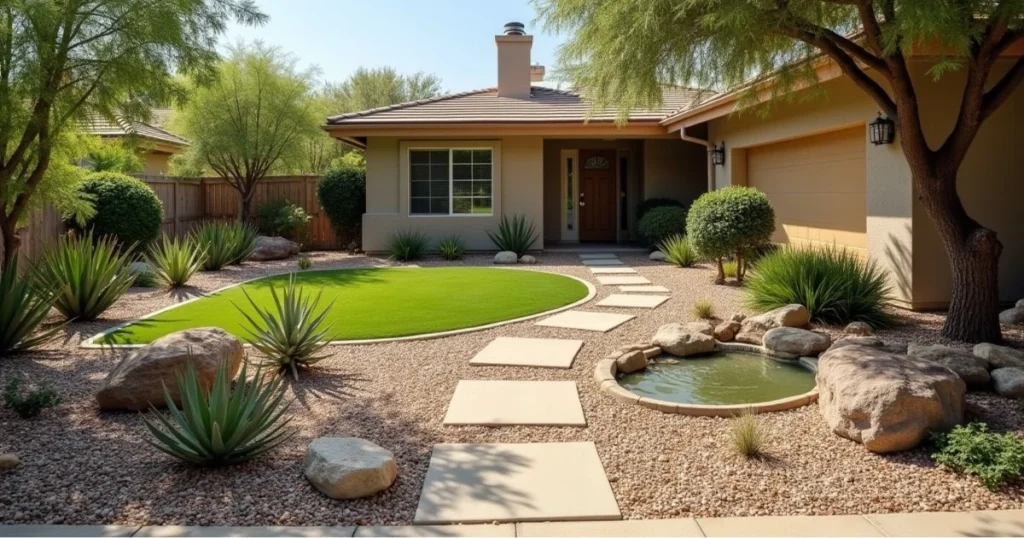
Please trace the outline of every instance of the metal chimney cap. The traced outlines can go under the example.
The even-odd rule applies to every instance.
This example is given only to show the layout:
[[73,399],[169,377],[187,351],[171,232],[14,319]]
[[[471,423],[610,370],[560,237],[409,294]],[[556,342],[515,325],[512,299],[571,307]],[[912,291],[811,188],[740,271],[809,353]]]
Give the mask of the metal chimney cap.
[[509,22],[504,25],[503,31],[504,35],[526,35],[525,30],[525,25],[520,22]]

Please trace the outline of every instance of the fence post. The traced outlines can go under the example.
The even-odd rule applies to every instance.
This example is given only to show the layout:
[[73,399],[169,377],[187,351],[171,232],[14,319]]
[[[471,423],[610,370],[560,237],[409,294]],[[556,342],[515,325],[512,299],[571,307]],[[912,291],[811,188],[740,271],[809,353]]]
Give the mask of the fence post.
[[179,197],[178,180],[172,180],[173,217],[172,215],[173,223],[173,237],[177,238],[180,237],[179,223]]

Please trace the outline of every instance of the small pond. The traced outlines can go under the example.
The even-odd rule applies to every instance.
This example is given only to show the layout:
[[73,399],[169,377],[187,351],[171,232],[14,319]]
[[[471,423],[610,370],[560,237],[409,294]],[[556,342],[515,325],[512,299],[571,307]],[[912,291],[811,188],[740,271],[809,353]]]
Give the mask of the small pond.
[[666,357],[651,362],[645,370],[626,375],[618,380],[622,386],[638,395],[677,403],[709,405],[752,404],[805,394],[815,387],[815,374],[799,364],[780,361],[756,354],[736,352],[718,352],[704,356],[681,359]]

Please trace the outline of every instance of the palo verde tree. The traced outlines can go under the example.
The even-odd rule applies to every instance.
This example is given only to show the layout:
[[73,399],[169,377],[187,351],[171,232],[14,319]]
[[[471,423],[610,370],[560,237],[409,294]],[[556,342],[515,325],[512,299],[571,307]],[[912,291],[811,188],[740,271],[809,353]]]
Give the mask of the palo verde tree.
[[276,168],[298,158],[303,149],[303,141],[315,133],[322,119],[316,117],[310,92],[315,73],[298,71],[294,58],[273,47],[268,47],[258,42],[250,46],[240,45],[232,48],[228,56],[218,67],[217,78],[212,84],[194,87],[186,104],[175,115],[171,122],[192,142],[183,159],[198,168],[209,167],[237,190],[240,196],[239,220],[248,221],[257,184]]
[[[995,233],[968,215],[956,191],[959,169],[982,125],[1024,81],[1024,57],[1016,57],[1008,68],[995,66],[998,58],[1024,35],[1024,0],[536,0],[540,18],[549,28],[574,34],[559,53],[565,76],[592,97],[598,107],[616,104],[624,111],[659,103],[663,83],[695,84],[715,88],[734,88],[754,79],[747,92],[752,100],[766,87],[755,82],[773,78],[772,97],[818,80],[813,71],[816,57],[832,61],[896,123],[899,142],[908,163],[914,185],[945,246],[953,272],[951,307],[942,335],[967,342],[999,341],[997,272],[1002,246]],[[931,113],[918,98],[920,81],[913,80],[910,51],[927,46],[938,52],[929,58],[928,74],[934,79],[960,69],[966,76],[955,124],[937,145],[928,145],[921,120]]]
[[266,18],[250,0],[5,0],[0,3],[0,235],[3,241],[5,262],[16,254],[20,241],[17,234],[18,225],[45,192],[60,192],[60,184],[45,185],[71,176],[49,172],[71,153],[66,146],[70,131],[91,112],[111,117],[116,113],[129,119],[145,119],[150,103],[172,99],[181,89],[172,76],[176,72],[190,74],[200,80],[208,78],[216,61],[216,41],[232,18],[244,24],[261,24]]

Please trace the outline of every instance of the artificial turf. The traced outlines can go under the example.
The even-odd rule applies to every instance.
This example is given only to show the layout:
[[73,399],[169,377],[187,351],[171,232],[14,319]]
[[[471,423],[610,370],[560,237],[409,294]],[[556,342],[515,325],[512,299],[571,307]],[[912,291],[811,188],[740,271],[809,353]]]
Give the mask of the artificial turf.
[[[297,272],[297,281],[308,294],[314,295],[322,289],[321,308],[331,307],[325,323],[331,326],[329,333],[331,340],[356,340],[407,336],[474,327],[539,313],[576,302],[588,295],[587,287],[579,281],[565,276],[537,271],[467,267],[463,268],[379,268]],[[103,344],[144,344],[173,332],[196,327],[219,327],[243,339],[248,336],[248,323],[237,309],[242,308],[251,315],[255,312],[243,294],[244,289],[262,308],[273,307],[270,285],[278,286],[279,295],[288,281],[288,274],[255,280],[176,307],[146,319],[140,320],[96,340]]]

